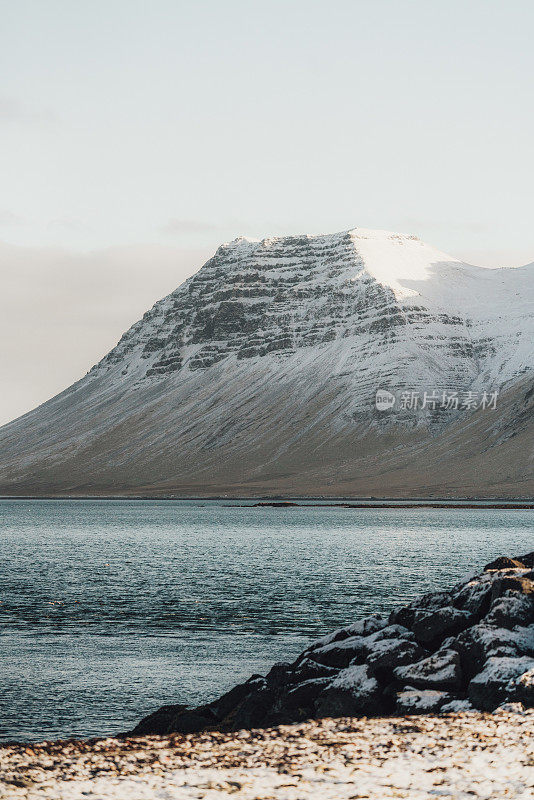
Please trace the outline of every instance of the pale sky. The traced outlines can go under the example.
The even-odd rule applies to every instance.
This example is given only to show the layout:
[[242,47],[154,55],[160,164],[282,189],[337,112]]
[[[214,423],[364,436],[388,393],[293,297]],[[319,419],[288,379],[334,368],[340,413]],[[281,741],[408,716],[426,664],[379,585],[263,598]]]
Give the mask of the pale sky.
[[198,268],[219,243],[241,234],[255,236],[332,232],[358,226],[414,233],[445,252],[482,265],[514,265],[534,261],[534,226],[532,222],[532,178],[534,171],[533,0],[48,0],[0,0],[0,375],[0,424],[25,412],[82,376],[150,305]]

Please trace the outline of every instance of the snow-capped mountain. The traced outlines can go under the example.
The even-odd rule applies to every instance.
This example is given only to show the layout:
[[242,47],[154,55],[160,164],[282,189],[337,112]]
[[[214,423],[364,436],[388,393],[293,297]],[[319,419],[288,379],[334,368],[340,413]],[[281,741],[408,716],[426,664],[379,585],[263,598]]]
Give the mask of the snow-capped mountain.
[[[157,304],[124,335],[116,347],[80,381],[36,410],[0,429],[0,489],[4,494],[41,493],[396,495],[534,495],[534,265],[513,269],[486,269],[467,265],[438,251],[412,236],[356,228],[336,235],[273,238],[257,241],[241,238],[225,245],[191,278]],[[387,390],[393,399],[390,408],[376,409],[376,391]]]

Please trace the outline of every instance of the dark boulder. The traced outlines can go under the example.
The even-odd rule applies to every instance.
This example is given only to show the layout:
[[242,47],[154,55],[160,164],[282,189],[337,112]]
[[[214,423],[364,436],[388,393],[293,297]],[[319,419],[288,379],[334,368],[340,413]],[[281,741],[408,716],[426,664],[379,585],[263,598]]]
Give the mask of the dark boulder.
[[395,678],[407,685],[421,689],[460,690],[462,686],[462,673],[459,654],[453,649],[443,649],[415,663],[397,668],[394,673]]
[[410,688],[397,693],[395,709],[397,713],[402,715],[419,714],[428,714],[438,712],[442,707],[453,699],[451,695],[446,692],[432,689],[420,689]]
[[532,681],[528,676],[534,674],[534,659],[525,656],[516,658],[506,658],[493,657],[489,658],[485,665],[483,670],[470,681],[468,689],[468,695],[471,702],[477,709],[489,711],[494,709],[503,702],[519,701],[521,696],[525,696],[524,688]]
[[441,643],[445,637],[458,634],[467,627],[472,619],[472,614],[468,611],[464,611],[450,606],[427,612],[418,612],[412,626],[412,630],[418,641],[424,644]]
[[421,658],[426,653],[418,643],[405,639],[385,639],[375,642],[367,658],[367,663],[373,672],[380,676],[382,679],[396,668],[407,664],[411,664]]
[[469,582],[453,594],[453,604],[455,608],[470,612],[475,622],[477,622],[487,614],[491,601],[492,585],[491,581],[474,580]]
[[261,676],[254,676],[245,683],[237,685],[218,699],[207,705],[207,707],[218,720],[221,720],[229,714],[231,710],[254,690],[265,685],[265,679]]
[[365,641],[364,637],[356,636],[340,641],[336,641],[332,643],[316,649],[309,652],[309,658],[322,665],[339,668],[345,668],[354,660],[364,661],[366,652]]
[[309,709],[313,709],[315,701],[319,695],[330,683],[330,678],[319,678],[305,681],[297,685],[289,691],[284,699],[284,705],[289,709],[302,708]]
[[170,705],[163,707],[141,720],[131,733],[131,735],[165,735],[176,732],[186,734],[212,728],[216,723],[215,715],[206,707],[190,710],[182,705]]
[[510,629],[517,625],[528,625],[534,622],[534,604],[527,596],[508,590],[504,594],[493,601],[485,620],[486,624],[493,625]]
[[458,651],[460,658],[463,673],[468,680],[481,671],[486,661],[491,658],[513,658],[533,654],[534,642],[534,627],[524,627],[516,626],[515,630],[510,630],[489,625],[484,622],[463,632],[450,643],[450,647]]
[[376,713],[381,707],[381,696],[379,683],[374,677],[367,665],[354,665],[340,672],[320,694],[315,703],[316,714],[321,717],[328,716],[335,717],[351,715],[362,715]]
[[491,600],[492,601],[510,591],[526,595],[532,597],[534,596],[534,577],[533,573],[524,573],[514,574],[510,574],[497,578],[494,582],[492,587]]
[[332,667],[318,663],[310,658],[305,658],[299,662],[292,672],[291,678],[293,683],[296,683],[312,679],[328,677],[333,677],[338,673],[338,668]]
[[534,551],[529,553],[522,556],[519,556],[517,560],[524,564],[526,567],[531,569],[534,568]]

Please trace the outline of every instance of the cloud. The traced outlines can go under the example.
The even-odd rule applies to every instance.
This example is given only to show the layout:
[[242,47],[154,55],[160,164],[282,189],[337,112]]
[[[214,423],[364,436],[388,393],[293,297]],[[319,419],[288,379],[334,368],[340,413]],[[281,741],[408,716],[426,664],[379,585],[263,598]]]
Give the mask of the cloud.
[[48,124],[57,122],[58,118],[56,113],[50,109],[42,108],[34,108],[14,98],[3,96],[0,99],[0,123],[23,125],[35,125]]
[[6,209],[0,209],[0,227],[8,227],[22,225],[26,222],[24,218]]
[[205,222],[196,220],[191,220],[175,218],[171,218],[167,223],[160,228],[160,232],[169,235],[196,234],[213,233],[220,230],[220,226]]
[[458,233],[481,234],[487,233],[491,230],[491,226],[478,221],[462,221],[450,222],[450,220],[433,220],[414,217],[405,217],[400,220],[402,231],[407,232],[412,229],[449,233],[453,232]]
[[81,220],[73,218],[57,218],[49,221],[48,226],[49,228],[72,232],[83,232],[87,231],[87,225]]
[[5,346],[0,349],[0,373],[3,379],[0,397],[0,425],[24,413],[68,386],[78,379],[116,344],[122,334],[157,300],[171,292],[213,255],[213,249],[141,244],[103,249],[83,254],[52,247],[21,247],[0,242],[0,262],[2,273],[2,290],[0,294],[0,340]]

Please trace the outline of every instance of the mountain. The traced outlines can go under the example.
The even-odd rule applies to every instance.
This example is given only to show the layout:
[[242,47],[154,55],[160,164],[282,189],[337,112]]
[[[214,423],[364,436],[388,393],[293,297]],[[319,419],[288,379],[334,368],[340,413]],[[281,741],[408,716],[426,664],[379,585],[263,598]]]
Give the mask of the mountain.
[[[337,234],[252,240],[241,238],[225,245],[192,277],[159,302],[125,333],[114,349],[81,380],[40,407],[0,429],[0,493],[10,494],[313,496],[534,496],[534,265],[512,269],[488,269],[467,265],[436,250],[412,236],[358,228]],[[381,411],[375,404],[377,390],[388,390],[395,404]]]

